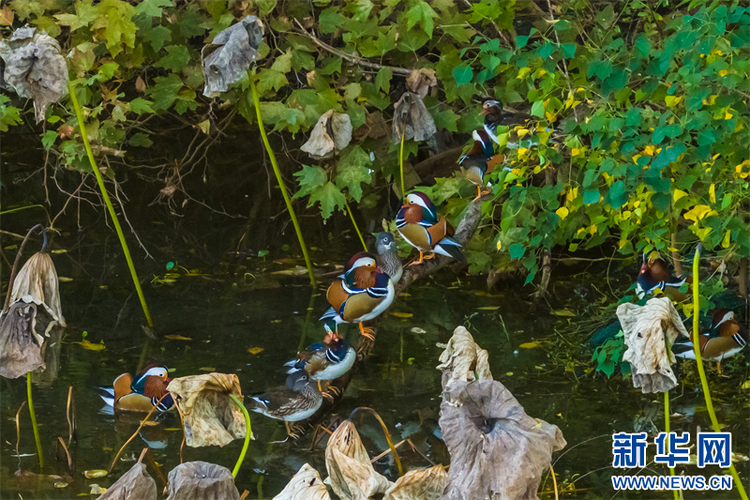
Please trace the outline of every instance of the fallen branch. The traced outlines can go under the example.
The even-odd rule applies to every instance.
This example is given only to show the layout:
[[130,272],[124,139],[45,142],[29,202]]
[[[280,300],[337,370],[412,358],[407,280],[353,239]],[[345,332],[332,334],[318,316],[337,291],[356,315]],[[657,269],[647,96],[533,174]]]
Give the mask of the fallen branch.
[[317,45],[327,51],[351,63],[365,67],[375,69],[390,68],[393,74],[399,74],[404,76],[408,76],[412,70],[404,68],[384,65],[379,64],[368,61],[354,54],[350,54],[335,48],[320,40],[311,33],[307,31],[299,21],[295,19],[295,22],[302,33],[312,40]]
[[[296,426],[300,432],[304,432],[328,413],[337,402],[342,399],[345,392],[353,377],[359,363],[369,355],[373,347],[380,321],[382,320],[382,316],[374,321],[372,335],[372,339],[360,335],[355,347],[357,354],[357,359],[352,368],[343,376],[330,382],[328,388],[335,388],[332,392],[332,398],[324,398],[320,408],[311,418],[298,422]],[[439,270],[455,261],[447,257],[436,255],[434,259],[427,260],[421,265],[404,269],[402,277],[396,287],[396,297],[405,292],[412,283]],[[487,195],[470,203],[462,219],[458,225],[454,236],[455,240],[465,246],[473,236],[482,218],[482,203],[488,200],[493,195]]]

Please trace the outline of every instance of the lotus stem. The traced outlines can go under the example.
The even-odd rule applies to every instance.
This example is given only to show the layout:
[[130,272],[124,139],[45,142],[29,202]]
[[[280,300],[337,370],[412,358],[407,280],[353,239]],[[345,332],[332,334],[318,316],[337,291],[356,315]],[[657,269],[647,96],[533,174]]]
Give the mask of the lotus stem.
[[350,218],[365,252],[368,250],[366,245],[362,234],[357,224],[351,209],[347,201],[345,201],[345,204],[349,217]]
[[[35,229],[42,227],[42,224],[36,224],[29,230],[19,246],[11,272],[8,285],[8,289],[6,295],[2,312],[7,313],[10,303],[10,298],[20,262],[24,247],[30,236]],[[46,242],[46,232],[45,234],[45,244]]]
[[233,470],[232,473],[233,478],[236,478],[240,468],[243,462],[249,446],[250,440],[252,436],[251,423],[250,416],[245,406],[235,394],[229,394],[230,399],[238,405],[244,415],[246,423],[246,433],[243,447]]
[[26,375],[27,379],[27,398],[33,431],[39,460],[40,469],[43,469],[44,465],[44,460],[41,442],[32,396],[32,385],[31,381],[32,377],[32,372],[28,372]]
[[401,196],[403,200],[406,196],[405,192],[404,169],[404,150],[405,134],[405,130],[406,126],[404,125],[401,136],[399,162],[400,170],[401,192]]
[[[699,271],[700,245],[696,249],[693,264],[693,281],[692,285],[693,293],[693,348],[706,404],[714,432],[722,432],[713,406],[708,383],[703,365],[703,361],[701,356],[699,338],[699,313],[700,309],[699,294]],[[729,467],[733,480],[742,500],[749,500],[730,455],[730,463]]]
[[349,420],[351,420],[358,410],[362,410],[370,412],[377,420],[381,426],[385,437],[395,461],[398,469],[399,477],[404,476],[403,467],[390,433],[385,423],[380,416],[374,409],[367,407],[356,407],[349,416]]
[[[665,391],[664,394],[665,430],[667,434],[667,438],[665,441],[665,446],[668,450],[668,438],[670,431],[670,410],[669,391]],[[677,490],[673,490],[673,495],[675,500],[680,500],[680,492]],[[670,476],[675,476],[675,471],[674,467],[669,467]]]
[[552,464],[550,464],[550,471],[553,481],[555,500],[559,500],[558,486],[557,483],[554,471]]
[[316,282],[310,257],[295,213],[274,153],[272,149],[265,130],[260,107],[260,102],[258,92],[255,83],[255,76],[249,70],[249,84],[252,94],[254,106],[258,120],[258,124],[263,143],[269,156],[277,182],[289,213],[300,245],[309,275],[311,286],[315,286]]
[[145,418],[141,421],[139,426],[129,439],[124,443],[115,456],[108,470],[109,473],[111,473],[118,459],[125,448],[135,437],[140,431],[146,423],[155,410],[164,398],[171,393],[167,392],[152,406],[151,410],[147,413]]
[[77,100],[72,82],[68,80],[68,90],[76,115],[82,140],[92,169],[97,180],[101,193],[109,212],[127,262],[134,285],[137,293],[149,328],[153,329],[153,324],[150,312],[145,299],[131,256],[127,243],[116,213],[106,189],[105,184],[95,160],[87,135],[82,110]]

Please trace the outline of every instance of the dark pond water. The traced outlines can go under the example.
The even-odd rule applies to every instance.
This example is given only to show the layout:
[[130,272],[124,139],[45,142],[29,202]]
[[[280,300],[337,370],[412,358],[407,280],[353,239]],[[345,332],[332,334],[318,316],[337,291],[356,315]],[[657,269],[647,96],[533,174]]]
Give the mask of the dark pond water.
[[[322,330],[315,320],[325,308],[325,276],[317,290],[311,290],[305,277],[284,274],[302,263],[294,255],[296,247],[289,227],[282,236],[275,221],[259,220],[249,229],[267,233],[267,245],[235,255],[246,221],[208,213],[175,219],[159,207],[130,216],[152,258],[147,260],[131,238],[130,243],[161,340],[148,342],[142,330],[143,320],[115,234],[106,227],[104,218],[84,211],[79,230],[75,207],[71,207],[53,244],[55,262],[60,276],[63,310],[69,325],[61,345],[59,376],[47,386],[33,388],[46,463],[43,474],[71,475],[72,483],[64,489],[18,482],[16,470],[40,472],[27,411],[21,411],[20,459],[15,457],[15,413],[26,397],[25,380],[0,380],[0,497],[7,498],[72,499],[89,492],[92,482],[107,487],[128,468],[148,440],[164,475],[178,463],[182,436],[179,417],[172,413],[131,442],[110,478],[85,479],[82,471],[105,468],[138,425],[103,414],[96,387],[110,384],[121,372],[134,371],[141,361],[160,361],[173,369],[172,377],[212,371],[238,374],[245,395],[284,383],[282,364],[293,356],[299,347],[320,339]],[[592,298],[578,299],[573,290],[582,284],[596,296],[594,282],[603,283],[605,267],[583,270],[556,267],[554,308],[574,311],[575,316],[555,315],[533,306],[520,282],[508,282],[498,292],[488,293],[483,279],[444,272],[415,284],[394,303],[380,329],[375,349],[334,411],[344,418],[359,405],[375,409],[383,418],[397,441],[408,437],[431,461],[446,464],[449,458],[439,435],[440,374],[435,368],[441,349],[435,344],[447,341],[456,325],[467,325],[478,343],[489,352],[493,375],[510,389],[529,414],[559,426],[569,444],[554,463],[563,498],[672,498],[671,493],[615,493],[612,488],[612,432],[632,432],[650,423],[663,430],[662,397],[642,394],[619,377],[609,381],[591,373],[590,351],[581,346],[589,332],[586,314]],[[296,443],[271,444],[284,436],[283,424],[252,413],[254,441],[236,482],[240,490],[250,490],[250,498],[273,497],[305,461],[324,472],[323,443],[311,449],[311,432]],[[733,438],[733,451],[748,455],[748,390],[740,388],[749,375],[746,352],[726,366],[727,377],[712,376],[716,409]],[[325,273],[359,249],[353,237],[327,239],[341,229],[334,223],[324,227],[306,221],[316,265]],[[672,430],[691,432],[710,427],[702,396],[693,382],[674,390]],[[73,386],[78,424],[77,440],[70,446],[75,469],[71,474],[64,460],[56,460],[58,435],[67,438],[66,403],[68,387]],[[184,460],[208,460],[232,468],[242,446],[240,440],[222,448],[184,449]],[[355,421],[372,456],[388,448],[378,424],[371,417]],[[30,209],[3,216],[3,230],[19,234],[45,216]],[[4,210],[29,203],[22,189],[6,182],[10,175],[6,169]],[[408,468],[428,465],[418,454],[405,450],[402,457]],[[736,494],[689,492],[685,498],[736,498]],[[89,342],[104,342],[106,349],[92,352],[79,345],[84,331]],[[717,468],[678,468],[678,474],[720,474]],[[393,480],[396,476],[395,467],[386,457],[375,466]],[[3,234],[3,250],[12,260],[18,240]],[[625,269],[613,289],[625,291],[632,269]],[[665,467],[650,464],[644,474],[667,474]],[[738,470],[747,484],[748,462],[738,462]],[[553,498],[551,480],[546,479],[543,498]],[[258,258],[255,251],[266,248],[270,253]],[[348,328],[350,340],[356,336],[355,328]],[[543,340],[537,347],[520,345]],[[177,264],[167,277],[169,262]],[[178,335],[190,340],[165,338]]]

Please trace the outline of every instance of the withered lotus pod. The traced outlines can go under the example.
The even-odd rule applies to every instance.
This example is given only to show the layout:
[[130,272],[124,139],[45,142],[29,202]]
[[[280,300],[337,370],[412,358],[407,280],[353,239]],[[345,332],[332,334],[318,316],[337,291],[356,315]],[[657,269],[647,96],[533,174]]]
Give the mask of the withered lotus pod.
[[679,335],[689,336],[671,300],[667,297],[651,298],[644,306],[628,303],[619,305],[617,315],[623,329],[625,342],[627,349],[623,355],[623,360],[631,364],[633,386],[642,388],[642,393],[665,392],[677,385],[677,380],[671,365],[675,363],[676,359],[667,345],[671,346]]
[[392,485],[386,478],[375,471],[366,450],[354,425],[350,420],[344,420],[329,438],[325,453],[326,466],[333,491],[341,500],[367,500],[375,495],[384,493]]
[[433,137],[437,130],[433,119],[424,104],[419,94],[409,92],[405,92],[396,104],[393,120],[393,139],[394,143],[400,143],[402,134],[404,134],[404,140],[413,139],[416,141],[423,141]]
[[428,468],[417,469],[409,471],[396,481],[387,491],[383,500],[439,500],[447,483],[448,475],[442,465],[438,465]]
[[223,446],[238,438],[244,438],[247,430],[245,419],[242,412],[228,396],[233,393],[241,402],[243,398],[238,377],[234,374],[211,373],[174,378],[166,389],[172,394],[175,402],[183,414],[186,442],[189,447]]
[[244,76],[251,64],[257,57],[257,50],[263,40],[264,28],[263,23],[255,16],[249,15],[233,25],[219,33],[210,44],[206,46],[204,50],[210,45],[219,46],[202,60],[202,64],[205,82],[204,89],[204,95],[211,98],[221,92],[227,91],[229,85],[238,81]]
[[488,352],[477,345],[468,330],[462,326],[458,326],[439,358],[441,364],[436,367],[442,371],[442,387],[447,387],[454,381],[467,382],[477,380],[492,380],[488,359]]
[[34,303],[27,303],[19,300],[11,305],[8,312],[0,317],[0,376],[13,379],[17,378],[31,371],[45,367],[41,351],[44,338],[37,330],[36,318],[38,306]]
[[0,56],[4,62],[4,69],[0,82],[4,87],[14,90],[19,96],[33,99],[36,119],[37,124],[44,120],[46,108],[50,103],[57,102],[59,98],[67,92],[68,73],[65,58],[61,55],[59,43],[43,31],[33,27],[28,26],[17,29],[9,39],[0,40]]
[[25,262],[15,279],[10,298],[10,304],[20,301],[27,303],[33,303],[44,308],[53,320],[46,324],[45,335],[55,326],[65,327],[66,323],[61,310],[58,275],[51,257],[45,250],[34,254]]
[[336,113],[332,109],[321,115],[307,142],[301,146],[301,150],[308,153],[314,158],[325,158],[331,156],[334,150],[339,151],[343,149],[351,142],[352,136],[352,129],[351,120],[348,114]]
[[171,470],[168,476],[168,486],[170,494],[167,500],[239,500],[240,496],[231,473],[228,469],[219,465],[201,461],[195,461],[181,464]]
[[437,85],[437,79],[435,76],[435,69],[421,68],[416,70],[411,71],[406,80],[406,83],[409,90],[423,98],[427,95],[429,88]]
[[441,499],[446,500],[501,499],[537,499],[537,492],[543,471],[549,467],[552,453],[564,447],[566,443],[559,428],[546,422],[528,416],[523,408],[501,382],[490,380],[469,382],[454,382],[444,390],[439,424],[451,458],[451,463],[448,475],[448,484]]
[[124,474],[96,500],[157,500],[157,492],[156,483],[146,471],[146,465],[141,462],[136,462],[127,473]]
[[305,463],[293,477],[281,492],[272,499],[274,500],[330,500],[330,496],[326,487],[316,469]]

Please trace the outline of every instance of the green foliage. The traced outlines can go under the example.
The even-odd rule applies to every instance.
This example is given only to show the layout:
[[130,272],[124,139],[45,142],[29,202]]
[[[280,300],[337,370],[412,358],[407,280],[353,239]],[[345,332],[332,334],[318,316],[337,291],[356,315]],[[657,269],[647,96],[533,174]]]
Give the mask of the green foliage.
[[601,372],[609,378],[613,375],[619,366],[621,373],[626,374],[630,373],[630,368],[629,363],[622,361],[622,356],[626,348],[624,341],[624,336],[621,330],[616,336],[608,339],[600,346],[597,346],[592,356],[592,361],[596,361],[596,371]]
[[[255,64],[263,117],[276,133],[307,134],[328,109],[350,115],[355,141],[333,158],[302,167],[294,174],[299,186],[295,197],[319,206],[324,219],[343,208],[346,201],[374,205],[398,169],[398,150],[389,137],[394,105],[405,88],[403,69],[434,69],[438,85],[423,99],[439,130],[439,144],[464,139],[481,124],[476,95],[490,95],[531,115],[532,123],[498,129],[511,173],[498,169],[489,176],[497,197],[484,211],[492,223],[483,224],[468,252],[472,272],[484,272],[513,258],[527,269],[527,283],[535,279],[543,250],[557,248],[570,252],[613,243],[623,255],[637,256],[648,250],[669,251],[673,233],[680,251],[698,243],[726,258],[749,257],[750,153],[745,142],[750,124],[747,111],[750,94],[750,8],[739,2],[633,0],[615,8],[612,3],[577,0],[560,1],[552,19],[527,2],[482,0],[475,2],[409,0],[340,2],[175,2],[171,0],[44,2],[17,0],[9,4],[19,22],[41,27],[64,42],[77,96],[87,113],[90,139],[97,152],[149,147],[161,133],[150,116],[180,113],[186,126],[215,133],[215,114],[234,108],[251,123],[256,119],[246,79],[236,84],[217,101],[202,97],[201,52],[216,34],[246,14],[260,15],[268,31]],[[424,189],[451,219],[459,217],[471,192],[462,180],[452,176]],[[56,135],[50,126],[41,135],[44,147],[61,156],[66,166],[86,173],[82,146],[75,135]],[[366,59],[377,67],[355,64],[321,47],[299,30],[295,20],[336,49]],[[0,95],[0,132],[20,122],[24,115]],[[48,125],[75,127],[74,119],[62,105],[52,106]],[[405,155],[412,158],[429,145],[406,141]]]

